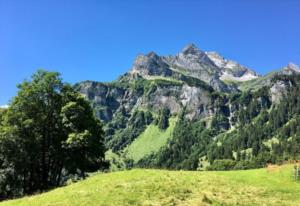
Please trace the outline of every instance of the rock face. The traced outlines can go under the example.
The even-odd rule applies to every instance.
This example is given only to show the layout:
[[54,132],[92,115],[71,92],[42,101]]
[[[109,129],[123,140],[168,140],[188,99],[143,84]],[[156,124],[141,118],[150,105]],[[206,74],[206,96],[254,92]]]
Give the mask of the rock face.
[[242,81],[246,81],[258,78],[259,76],[256,72],[250,69],[243,66],[236,62],[231,60],[227,60],[216,52],[206,52],[207,55],[214,63],[216,65],[220,68],[221,72],[220,73],[221,77],[219,78],[222,80],[227,80]]
[[298,74],[300,73],[300,69],[299,66],[293,63],[289,63],[287,66],[282,69],[281,73],[287,75],[293,75]]
[[192,86],[182,82],[173,83],[169,81],[156,82],[151,80],[145,80],[144,85],[146,87],[151,87],[145,90],[145,88],[141,90],[131,87],[122,88],[112,84],[112,85],[87,81],[79,84],[80,91],[85,97],[91,101],[98,117],[103,121],[108,122],[112,120],[114,116],[114,113],[118,112],[121,108],[125,109],[126,113],[130,114],[136,109],[141,109],[146,108],[151,110],[157,112],[164,107],[168,108],[172,114],[177,114],[181,112],[183,108],[186,108],[186,116],[190,119],[205,117],[209,116],[213,114],[213,99],[210,95],[211,91],[205,87],[197,86]]
[[[153,52],[137,56],[130,71],[111,83],[104,83],[89,81],[81,82],[75,85],[83,95],[89,100],[97,116],[105,123],[106,146],[114,151],[121,151],[133,142],[144,130],[151,123],[156,124],[161,117],[163,111],[168,111],[173,116],[196,121],[200,120],[206,127],[213,127],[219,131],[224,131],[237,126],[240,112],[253,103],[261,105],[276,105],[284,98],[291,84],[284,75],[294,75],[300,73],[299,67],[291,63],[279,71],[261,77],[254,71],[232,60],[227,60],[216,52],[204,52],[191,43],[174,56],[160,56]],[[252,91],[264,87],[263,92],[259,91],[260,97],[252,96]]]
[[141,55],[137,57],[135,61],[132,70],[129,72],[132,74],[138,74],[145,77],[150,76],[172,76],[172,70],[169,69],[169,66],[163,59],[153,52],[148,53],[150,54],[145,55]]
[[87,81],[76,84],[80,91],[86,98],[90,100],[92,105],[95,109],[97,116],[105,122],[110,122],[115,118],[115,114],[122,110],[129,116],[137,109],[143,109],[150,110],[156,113],[163,107],[169,108],[171,114],[178,114],[185,108],[185,116],[190,119],[208,118],[213,116],[218,109],[216,107],[216,99],[213,93],[217,92],[230,93],[239,91],[235,85],[227,84],[225,80],[237,81],[243,84],[249,82],[255,86],[258,84],[265,85],[270,85],[270,96],[273,102],[278,102],[283,95],[286,88],[286,82],[279,82],[271,86],[271,79],[276,75],[289,75],[299,73],[300,69],[297,65],[291,63],[280,71],[269,76],[261,77],[254,71],[232,60],[227,60],[216,52],[206,52],[202,51],[192,44],[189,44],[180,52],[174,56],[160,56],[153,52],[146,55],[140,55],[136,58],[130,71],[117,80],[111,83],[103,83]]
[[270,94],[272,103],[276,104],[280,103],[280,102],[286,93],[287,86],[288,86],[286,82],[282,81],[277,81],[279,82],[274,83],[270,89]]
[[175,56],[158,56],[154,51],[146,55],[140,55],[136,58],[130,71],[115,82],[107,84],[88,81],[82,82],[78,84],[78,88],[83,95],[92,102],[92,106],[95,108],[96,114],[99,118],[106,122],[112,121],[115,113],[122,109],[129,114],[138,108],[146,108],[156,112],[163,107],[168,107],[172,114],[179,114],[185,107],[186,113],[186,117],[190,119],[205,118],[213,115],[214,111],[214,99],[211,95],[213,90],[225,92],[237,91],[237,89],[227,85],[219,78],[222,73],[222,68],[217,65],[211,60],[207,54],[199,49],[191,43]]
[[222,68],[218,66],[211,60],[207,54],[199,49],[195,45],[191,44],[185,47],[181,52],[174,56],[159,56],[153,52],[146,55],[141,55],[137,57],[131,70],[129,74],[135,75],[139,75],[147,79],[147,78],[155,76],[171,77],[178,74],[193,77],[198,79],[206,83],[211,86],[216,90],[221,91],[229,91],[228,85],[224,84],[221,80],[220,76],[222,75]]
[[197,48],[194,44],[191,44],[186,46],[183,50],[174,57],[168,57],[168,61],[172,69],[177,71],[182,72],[188,75],[199,79],[205,82],[211,86],[215,89],[221,91],[228,91],[227,85],[220,81],[220,77],[221,71],[219,67],[215,65],[213,61],[208,57],[206,53]]

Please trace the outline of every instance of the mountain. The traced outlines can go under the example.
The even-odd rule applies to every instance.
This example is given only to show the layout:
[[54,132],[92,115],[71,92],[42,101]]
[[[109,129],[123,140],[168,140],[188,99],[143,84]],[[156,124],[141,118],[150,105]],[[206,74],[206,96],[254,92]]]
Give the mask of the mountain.
[[234,82],[235,86],[239,87],[237,88],[243,91],[252,90],[256,90],[263,87],[271,84],[271,80],[276,76],[285,75],[296,75],[300,73],[300,70],[298,66],[292,63],[289,63],[289,64],[280,69],[269,73],[264,76],[261,76],[257,78],[248,81],[240,82]]
[[[117,169],[134,166],[149,167],[158,167],[178,169],[204,169],[214,165],[215,160],[224,159],[232,159],[238,164],[237,168],[244,167],[251,168],[263,166],[267,161],[276,162],[286,158],[290,158],[298,152],[291,152],[292,143],[298,145],[298,139],[292,137],[297,134],[297,129],[280,139],[282,133],[298,119],[298,98],[296,94],[299,84],[298,74],[300,70],[298,66],[291,63],[279,70],[263,76],[259,75],[254,71],[232,60],[227,60],[216,52],[206,52],[199,49],[193,44],[189,44],[176,55],[160,56],[153,52],[137,56],[130,70],[113,82],[105,83],[90,81],[81,82],[75,85],[84,96],[89,100],[97,115],[104,123],[106,139],[106,146],[110,149],[106,157],[115,163],[113,167]],[[280,118],[284,122],[276,123],[276,118]],[[282,152],[274,154],[275,147]],[[262,130],[258,127],[264,125]],[[265,159],[261,158],[263,153]],[[259,130],[261,134],[257,134]]]
[[214,62],[214,64],[221,68],[221,74],[220,79],[223,80],[246,81],[251,80],[260,77],[256,72],[243,66],[236,62],[231,60],[227,60],[216,52],[206,52],[207,56]]

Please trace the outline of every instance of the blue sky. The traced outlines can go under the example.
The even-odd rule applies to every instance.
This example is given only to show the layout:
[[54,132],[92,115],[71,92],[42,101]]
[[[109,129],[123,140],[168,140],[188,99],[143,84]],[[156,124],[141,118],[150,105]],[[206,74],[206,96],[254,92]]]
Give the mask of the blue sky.
[[300,64],[300,1],[296,0],[221,0],[217,1],[209,0],[135,0],[118,1],[112,0],[0,0],[0,105],[6,104],[17,93],[16,84],[29,77],[37,68],[43,68],[60,72],[65,81],[73,83],[84,80],[110,81],[129,70],[136,55],[142,53],[154,51],[161,55],[175,54],[183,48],[187,43],[194,43],[201,49],[207,51],[217,51],[227,58],[235,60],[263,74],[283,66],[290,62]]

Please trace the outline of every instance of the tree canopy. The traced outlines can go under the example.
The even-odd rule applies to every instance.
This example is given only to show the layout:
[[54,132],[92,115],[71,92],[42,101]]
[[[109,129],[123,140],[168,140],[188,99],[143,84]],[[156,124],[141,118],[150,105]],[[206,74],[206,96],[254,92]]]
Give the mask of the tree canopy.
[[0,119],[0,198],[12,197],[44,190],[60,185],[69,175],[76,175],[84,177],[86,172],[97,170],[103,166],[105,148],[103,142],[103,137],[102,126],[100,122],[95,116],[88,102],[76,91],[68,84],[62,82],[59,73],[39,70],[32,77],[30,81],[25,81],[18,85],[19,90],[17,95],[12,101],[8,109],[1,112]]

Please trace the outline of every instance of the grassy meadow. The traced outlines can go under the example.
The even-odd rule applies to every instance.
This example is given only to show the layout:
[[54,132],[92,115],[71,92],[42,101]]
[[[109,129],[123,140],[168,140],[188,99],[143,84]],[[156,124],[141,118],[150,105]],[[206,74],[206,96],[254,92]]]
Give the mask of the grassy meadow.
[[176,122],[177,118],[173,117],[172,116],[169,120],[169,127],[165,130],[161,130],[157,125],[153,124],[147,127],[145,131],[134,140],[133,143],[128,146],[125,150],[129,158],[133,159],[136,163],[138,161],[147,155],[151,154],[152,153],[158,152],[160,148],[167,144],[167,141],[171,138]]
[[284,165],[286,166],[277,167],[270,169],[261,169],[238,171],[226,171],[222,172],[212,171],[198,172],[200,171],[178,171],[135,169],[127,171],[114,172],[102,174],[96,174],[83,181],[53,190],[46,193],[0,203],[0,206],[75,206],[89,206],[114,205],[118,206],[135,205],[208,205],[270,205],[275,206],[294,205],[292,206],[300,205],[300,182],[294,181],[292,175],[293,169],[292,165]]

